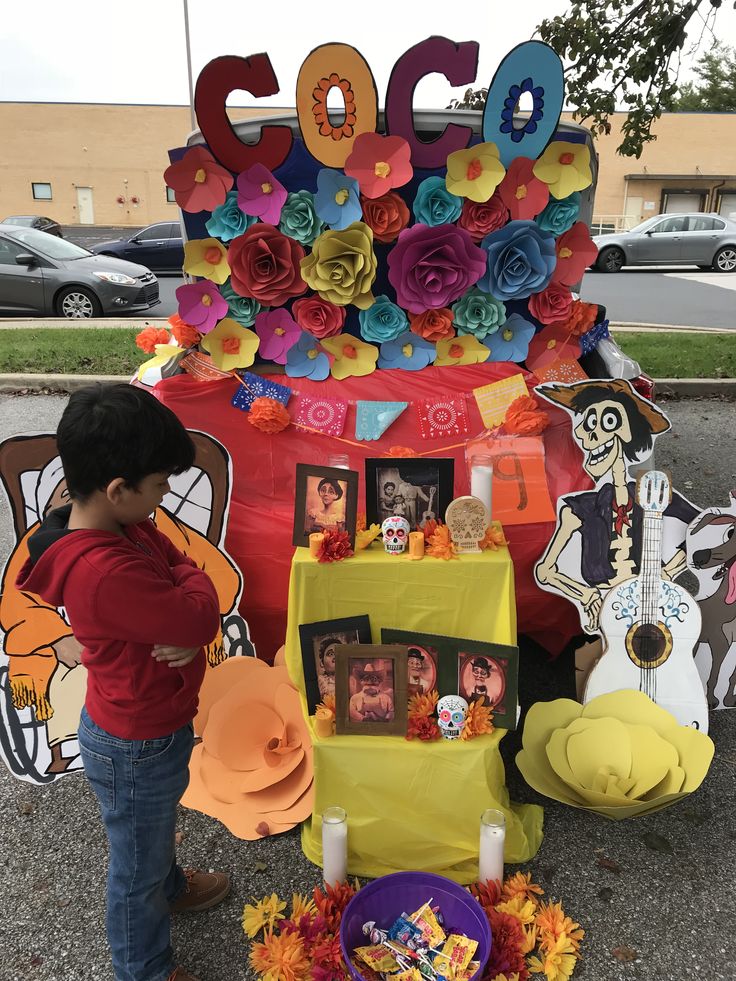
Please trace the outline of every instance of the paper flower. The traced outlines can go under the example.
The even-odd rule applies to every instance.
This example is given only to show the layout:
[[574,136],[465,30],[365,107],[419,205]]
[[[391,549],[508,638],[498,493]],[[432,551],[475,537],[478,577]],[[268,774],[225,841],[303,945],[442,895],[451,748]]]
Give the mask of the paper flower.
[[433,522],[430,527],[430,522],[426,522],[424,530],[426,545],[425,550],[425,554],[431,557],[449,560],[457,557],[454,552],[454,548],[451,537],[449,527],[440,522]]
[[511,362],[520,363],[526,359],[530,342],[535,334],[535,325],[525,319],[520,314],[514,313],[508,316],[502,328],[495,333],[486,337],[484,341],[490,352],[489,361],[496,362]]
[[353,556],[354,552],[350,543],[350,537],[347,531],[342,530],[326,529],[324,535],[317,557],[319,562],[336,562]]
[[195,327],[200,333],[204,334],[212,330],[218,321],[228,314],[228,304],[221,294],[220,290],[209,281],[201,281],[193,284],[186,284],[177,288],[175,292],[178,304],[178,313],[182,320]]
[[227,305],[226,315],[230,316],[243,326],[248,327],[253,325],[256,317],[261,309],[261,304],[252,297],[243,297],[233,289],[230,279],[221,288],[220,292]]
[[228,259],[231,269],[231,286],[240,295],[253,297],[265,306],[279,306],[292,297],[302,295],[307,290],[300,273],[300,264],[305,254],[302,246],[269,224],[258,223],[250,228],[243,234],[232,240],[228,252]]
[[372,232],[363,222],[357,221],[345,229],[325,231],[315,242],[311,254],[301,261],[301,273],[305,283],[325,300],[340,306],[352,303],[360,309],[366,309],[375,301],[371,290],[376,274],[377,263],[373,248]]
[[[525,135],[535,133],[539,122],[543,118],[544,100],[544,86],[535,86],[531,77],[527,77],[519,84],[514,84],[509,87],[508,95],[504,102],[504,107],[501,113],[502,122],[499,128],[502,133],[509,134],[513,143],[519,143]],[[526,93],[530,93],[532,97],[532,110],[528,117],[520,127],[515,126],[514,115],[521,96]]]
[[523,732],[523,748],[515,759],[526,781],[540,793],[566,804],[595,812],[612,819],[620,819],[652,812],[681,799],[696,789],[705,777],[714,752],[712,739],[696,729],[679,725],[674,717],[643,693],[635,690],[621,690],[594,698],[584,706],[567,698],[535,703],[529,710]]
[[531,315],[544,324],[552,324],[564,322],[570,314],[573,302],[573,298],[569,288],[557,282],[553,281],[543,290],[532,295],[529,300],[528,308]]
[[246,214],[259,218],[265,223],[272,225],[277,225],[280,219],[282,208],[287,198],[287,192],[283,185],[276,179],[269,169],[261,163],[256,163],[240,174],[237,179],[237,199],[239,208]]
[[487,202],[504,176],[505,170],[499,158],[499,151],[494,143],[486,142],[453,152],[448,156],[446,182],[447,189],[450,193],[478,202]]
[[442,340],[437,343],[437,356],[435,360],[435,366],[465,365],[481,363],[489,359],[489,349],[484,345],[473,335],[464,336]]
[[379,351],[374,345],[368,344],[349,334],[342,334],[323,339],[322,346],[335,357],[331,368],[333,377],[339,380],[353,376],[363,376],[372,373],[375,369]]
[[282,431],[289,426],[291,419],[287,409],[281,401],[267,397],[262,396],[254,399],[247,416],[248,422],[261,431],[268,434],[275,434]]
[[274,310],[261,312],[255,317],[255,330],[260,340],[259,352],[262,358],[281,364],[285,364],[287,352],[298,340],[301,333],[299,325],[295,322],[286,309],[279,308]]
[[455,331],[453,323],[454,319],[453,311],[449,308],[445,307],[439,309],[427,310],[417,314],[409,314],[410,328],[411,332],[429,342],[435,342],[455,336]]
[[556,262],[554,236],[541,231],[533,221],[512,221],[504,228],[493,232],[482,241],[481,246],[487,257],[487,269],[477,284],[481,289],[501,300],[522,299],[543,289],[550,280]]
[[359,316],[361,335],[367,341],[377,343],[393,340],[404,331],[408,329],[408,320],[404,311],[390,300],[386,295],[377,296],[374,304],[370,307],[360,311]]
[[281,212],[279,230],[305,246],[310,246],[318,235],[324,230],[324,225],[316,212],[313,194],[305,190],[289,193]]
[[216,367],[222,370],[227,371],[252,365],[259,345],[259,337],[252,331],[243,327],[233,319],[225,318],[211,331],[202,339],[202,346],[210,355]]
[[514,159],[510,165],[498,189],[498,193],[513,220],[524,219],[532,219],[542,211],[549,200],[549,189],[546,184],[537,178],[533,172],[534,161],[526,157],[521,156]]
[[454,323],[459,335],[472,334],[481,341],[488,335],[496,332],[506,319],[506,309],[504,303],[474,287],[453,305]]
[[404,201],[397,193],[392,191],[379,197],[372,199],[361,196],[360,200],[363,214],[363,220],[373,232],[374,240],[385,244],[395,241],[400,231],[408,225],[410,215],[408,207]]
[[499,522],[493,521],[487,528],[483,539],[478,544],[482,551],[488,549],[496,551],[503,547],[508,547],[508,542],[505,537],[502,527]]
[[581,354],[579,340],[562,325],[551,325],[538,332],[530,342],[526,360],[527,368],[531,371],[544,368],[560,360],[577,360]]
[[408,329],[392,340],[381,344],[379,356],[377,365],[379,369],[400,369],[412,371],[419,370],[426,367],[434,361],[436,356],[436,348],[434,344],[416,335]]
[[488,201],[479,203],[468,200],[464,201],[461,214],[457,222],[458,226],[466,230],[474,241],[479,241],[492,232],[505,226],[509,219],[509,213],[497,190]]
[[278,895],[273,892],[270,896],[258,901],[255,906],[248,904],[244,906],[242,918],[242,927],[247,936],[252,939],[263,929],[273,930],[277,923],[285,918],[283,912],[287,904],[279,900]]
[[485,256],[482,250],[473,243],[469,233],[452,225],[446,225],[433,227],[417,224],[402,231],[388,258],[388,278],[396,291],[398,304],[412,313],[448,306],[479,280],[485,269]]
[[528,436],[539,435],[546,430],[549,424],[549,414],[542,409],[534,396],[520,396],[509,405],[502,424],[504,432],[510,435],[524,435]]
[[568,316],[560,325],[563,328],[575,336],[580,337],[591,329],[596,322],[598,315],[598,308],[597,304],[585,302],[581,300],[573,300],[571,306]]
[[[465,724],[462,729],[460,738],[465,741],[481,735],[493,732],[495,728],[493,722],[493,714],[492,709],[481,700],[476,700],[469,703]],[[502,531],[500,536],[503,537]]]
[[235,189],[227,193],[224,203],[214,209],[211,216],[204,225],[209,234],[225,242],[229,242],[233,238],[241,234],[257,220],[256,218],[245,214],[238,205],[238,193]]
[[196,346],[201,341],[201,332],[191,325],[182,320],[178,314],[173,314],[167,319],[173,336],[180,347],[187,348]]
[[421,182],[417,190],[412,209],[417,222],[430,226],[453,223],[458,219],[462,211],[463,205],[462,199],[448,191],[445,180],[437,175],[427,178]]
[[167,186],[173,189],[176,202],[183,211],[194,213],[202,211],[211,212],[225,201],[227,192],[233,187],[233,175],[217,163],[211,153],[203,147],[194,147],[185,152],[181,160],[170,165],[164,172],[164,180]]
[[359,195],[359,187],[358,182],[339,171],[324,167],[317,173],[317,191],[314,198],[315,209],[320,219],[332,229],[342,230],[361,219],[362,211]]
[[138,381],[142,380],[145,373],[151,369],[162,368],[169,362],[181,356],[185,353],[183,348],[174,345],[168,344],[157,344],[154,349],[155,356],[151,359],[139,366],[137,373]]
[[168,344],[170,337],[169,332],[164,328],[159,328],[148,326],[139,332],[135,338],[135,343],[137,347],[145,353],[152,354],[156,347]]
[[271,833],[279,833],[290,829],[311,814],[313,769],[311,739],[301,708],[300,696],[290,681],[287,669],[282,665],[272,667],[256,657],[237,657],[228,659],[207,673],[199,695],[199,710],[194,722],[195,732],[203,741],[193,749],[190,767],[190,783],[183,799],[185,806],[199,810],[219,820],[239,839],[254,840],[262,836],[257,829],[266,826]]
[[558,238],[556,244],[557,263],[553,275],[553,281],[571,286],[579,282],[588,266],[592,265],[598,254],[598,248],[592,241],[588,227],[584,222],[576,222],[572,227]]
[[341,332],[345,321],[346,313],[344,307],[339,307],[317,296],[311,296],[295,301],[292,308],[293,315],[300,327],[317,338],[322,338],[332,336]]
[[277,933],[271,932],[265,933],[262,941],[253,944],[248,961],[258,977],[270,981],[283,978],[287,981],[303,981],[309,976],[310,964],[310,957],[305,949],[303,940],[299,934],[289,932]]
[[226,248],[215,238],[189,240],[184,245],[184,252],[183,271],[191,275],[205,278],[216,284],[223,284],[230,275]]
[[287,375],[291,377],[302,377],[309,378],[314,381],[323,381],[330,375],[330,360],[313,336],[307,333],[303,333],[297,342],[288,350],[285,369]]
[[373,132],[364,132],[357,136],[353,144],[353,148],[344,165],[345,174],[358,180],[362,194],[369,198],[377,198],[395,188],[405,185],[413,177],[413,169],[410,162],[410,147],[406,140],[399,136],[386,136]]
[[381,533],[381,525],[374,523],[369,526],[371,527],[358,530],[356,532],[356,547],[361,550],[367,548]]
[[590,152],[587,145],[561,141],[551,142],[535,163],[533,169],[534,175],[549,186],[550,193],[557,199],[565,199],[574,192],[587,188],[592,182],[592,175],[590,167]]
[[568,196],[561,199],[551,198],[542,213],[537,216],[536,221],[540,228],[557,236],[565,232],[576,222],[579,214],[581,197],[579,192],[574,192]]

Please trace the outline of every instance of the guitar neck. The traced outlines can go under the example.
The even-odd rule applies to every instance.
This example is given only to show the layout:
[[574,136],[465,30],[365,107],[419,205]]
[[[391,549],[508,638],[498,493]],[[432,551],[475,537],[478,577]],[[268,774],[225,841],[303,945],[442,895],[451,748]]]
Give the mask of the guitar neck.
[[643,527],[642,550],[640,569],[640,578],[642,585],[642,601],[641,605],[642,621],[646,623],[658,623],[658,605],[661,576],[662,548],[662,513],[652,510],[644,510]]

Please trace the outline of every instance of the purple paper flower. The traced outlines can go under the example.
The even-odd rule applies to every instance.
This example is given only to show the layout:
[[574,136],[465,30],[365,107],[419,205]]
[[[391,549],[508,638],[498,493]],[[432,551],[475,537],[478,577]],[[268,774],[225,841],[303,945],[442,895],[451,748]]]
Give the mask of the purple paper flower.
[[423,224],[417,224],[402,231],[388,258],[389,280],[395,289],[399,305],[413,313],[448,306],[476,283],[486,268],[485,253],[472,240],[468,232],[452,225],[427,226]]
[[262,163],[256,163],[238,176],[237,181],[238,196],[237,201],[238,207],[246,214],[258,217],[265,223],[275,226],[279,224],[282,209],[287,197],[287,192],[284,187]]
[[478,284],[483,291],[502,301],[527,298],[532,294],[542,291],[548,284],[556,264],[555,239],[552,234],[542,231],[534,221],[516,220],[485,237],[480,245],[487,257],[487,269]]
[[175,291],[178,304],[178,314],[184,322],[196,328],[201,334],[205,334],[213,330],[217,322],[228,315],[228,303],[222,296],[217,286],[207,280],[202,280],[192,284],[186,284],[179,287]]
[[264,359],[273,361],[282,365],[286,363],[288,351],[298,340],[301,333],[301,329],[286,309],[280,308],[269,311],[260,312],[255,319],[255,330],[260,339],[259,353]]

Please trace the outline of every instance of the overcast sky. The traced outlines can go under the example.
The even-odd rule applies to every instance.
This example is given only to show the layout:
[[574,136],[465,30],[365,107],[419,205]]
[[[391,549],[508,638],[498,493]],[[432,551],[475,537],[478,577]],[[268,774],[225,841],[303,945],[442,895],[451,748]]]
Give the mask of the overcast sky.
[[[487,85],[501,57],[515,45],[530,38],[541,19],[563,13],[569,5],[563,0],[383,0],[361,3],[351,0],[325,0],[310,10],[305,0],[189,0],[190,32],[194,79],[208,60],[223,54],[247,55],[267,50],[280,85],[280,94],[260,102],[292,107],[298,67],[312,48],[332,40],[351,43],[361,51],[373,70],[382,106],[392,63],[410,46],[432,34],[442,34],[456,40],[476,40],[481,44],[477,87]],[[34,0],[33,6],[4,0],[0,28],[0,99],[6,101],[36,101],[188,104],[183,0]],[[468,86],[453,91],[439,74],[425,78],[416,89],[415,106],[441,107]],[[722,38],[736,38],[736,13],[728,1],[718,13],[717,34]],[[252,98],[240,92],[230,102],[241,105],[254,104]],[[691,34],[699,34],[702,23],[696,14],[697,27]]]

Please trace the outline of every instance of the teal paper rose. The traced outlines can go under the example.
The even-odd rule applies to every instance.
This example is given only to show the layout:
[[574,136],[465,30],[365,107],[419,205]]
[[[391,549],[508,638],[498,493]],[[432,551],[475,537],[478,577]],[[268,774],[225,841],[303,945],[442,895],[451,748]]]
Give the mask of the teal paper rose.
[[498,330],[506,321],[506,308],[503,302],[474,287],[452,306],[454,317],[454,323],[459,335],[470,334],[481,340]]
[[281,212],[280,222],[278,227],[281,232],[305,246],[311,246],[315,240],[323,230],[325,226],[316,213],[313,194],[305,190],[289,193]]
[[374,305],[359,312],[361,335],[367,341],[379,344],[393,340],[408,328],[408,319],[405,312],[385,295],[377,296]]
[[422,181],[418,188],[413,205],[413,211],[417,222],[430,226],[435,226],[452,223],[458,219],[462,211],[463,199],[447,191],[445,179],[437,176],[431,176]]
[[238,206],[238,190],[232,190],[227,193],[225,202],[214,209],[211,216],[205,224],[208,233],[224,242],[228,242],[241,234],[257,221],[256,217],[244,214]]
[[558,236],[569,230],[578,219],[581,197],[580,192],[574,192],[567,197],[559,200],[551,197],[546,207],[536,218],[536,222],[543,231],[550,232]]
[[254,324],[256,316],[262,308],[258,301],[250,297],[243,297],[232,288],[230,278],[220,288],[220,294],[228,303],[228,315],[244,327],[250,327]]

